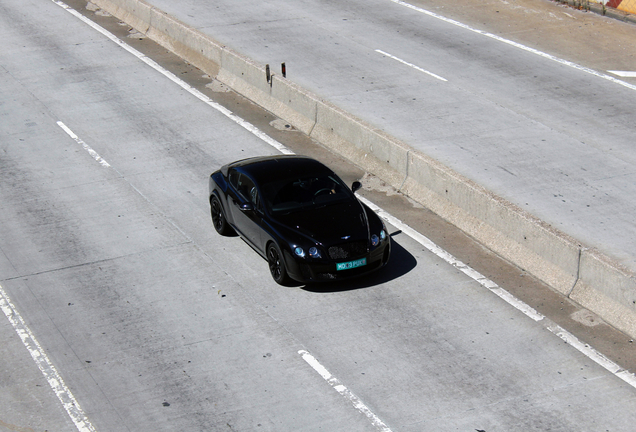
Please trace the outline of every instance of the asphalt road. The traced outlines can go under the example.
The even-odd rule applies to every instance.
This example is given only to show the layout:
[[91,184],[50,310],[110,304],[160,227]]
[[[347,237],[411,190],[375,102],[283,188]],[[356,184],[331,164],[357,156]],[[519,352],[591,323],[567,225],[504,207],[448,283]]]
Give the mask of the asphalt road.
[[[221,164],[248,156],[278,153],[270,144],[178,85],[50,0],[0,0],[0,281],[3,311],[11,320],[0,320],[0,431],[217,431],[424,431],[631,430],[635,421],[636,389],[547,330],[545,321],[534,321],[393,225],[394,256],[386,271],[350,284],[281,288],[270,279],[266,262],[239,239],[218,237],[210,224],[206,177]],[[232,93],[222,91],[197,71],[160,49],[109,18],[85,13],[197,88],[297,152],[321,157],[349,181],[364,174]],[[505,289],[537,285],[421,209],[390,193],[368,190],[364,194],[434,238],[468,255]],[[582,330],[590,338],[612,331],[601,324]],[[608,356],[620,359],[631,347],[625,339]],[[543,307],[576,311],[563,299]],[[547,291],[530,305],[537,308],[551,295]],[[39,365],[25,348],[34,336],[40,346],[30,345]],[[75,396],[70,409],[61,402]]]

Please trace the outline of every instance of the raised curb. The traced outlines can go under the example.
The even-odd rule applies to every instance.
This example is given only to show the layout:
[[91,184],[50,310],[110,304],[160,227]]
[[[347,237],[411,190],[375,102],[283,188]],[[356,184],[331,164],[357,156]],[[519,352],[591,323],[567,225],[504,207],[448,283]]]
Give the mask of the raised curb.
[[633,274],[600,252],[586,247],[576,240],[559,231],[438,162],[291,82],[275,75],[267,82],[265,68],[142,0],[91,0],[96,5],[117,17],[208,74],[386,182],[447,220],[502,257],[515,264],[561,293],[602,317],[606,322],[631,336],[636,338],[636,280]]
[[553,0],[557,2],[565,4],[577,9],[586,10],[611,18],[630,23],[636,24],[636,15],[616,9],[616,8],[609,7],[597,0]]

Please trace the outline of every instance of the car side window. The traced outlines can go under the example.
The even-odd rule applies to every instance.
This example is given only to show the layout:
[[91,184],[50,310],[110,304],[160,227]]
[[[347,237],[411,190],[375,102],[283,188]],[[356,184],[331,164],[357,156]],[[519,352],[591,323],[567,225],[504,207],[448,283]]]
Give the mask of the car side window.
[[256,187],[253,187],[250,192],[250,200],[253,204],[255,209],[260,210],[262,211],[262,207],[260,197],[258,191]]
[[228,180],[231,185],[236,189],[238,190],[238,183],[240,175],[240,173],[235,170],[231,170],[228,176]]
[[238,180],[236,188],[240,195],[246,200],[252,203],[256,208],[259,203],[258,191],[254,183],[250,178],[243,174],[240,174],[239,180]]
[[253,187],[254,187],[254,183],[249,178],[242,174],[241,173],[237,186],[237,190],[242,197],[246,200],[250,201],[250,193]]
[[250,201],[250,194],[251,190],[254,186],[254,184],[250,178],[239,172],[235,171],[231,171],[229,175],[229,183],[233,186],[243,199]]
[[235,170],[231,170],[228,176],[229,182],[243,199],[253,204],[255,209],[262,209],[260,197],[257,189],[253,181],[245,175]]

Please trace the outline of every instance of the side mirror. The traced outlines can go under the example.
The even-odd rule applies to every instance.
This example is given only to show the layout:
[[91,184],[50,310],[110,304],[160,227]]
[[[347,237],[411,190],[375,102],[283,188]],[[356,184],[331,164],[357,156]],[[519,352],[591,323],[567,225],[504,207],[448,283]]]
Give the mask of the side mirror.
[[362,186],[361,182],[357,181],[356,181],[352,183],[352,188],[351,188],[354,193],[358,190],[362,188]]
[[239,209],[243,212],[247,212],[254,211],[254,207],[252,203],[248,202],[247,203],[241,204],[239,207]]

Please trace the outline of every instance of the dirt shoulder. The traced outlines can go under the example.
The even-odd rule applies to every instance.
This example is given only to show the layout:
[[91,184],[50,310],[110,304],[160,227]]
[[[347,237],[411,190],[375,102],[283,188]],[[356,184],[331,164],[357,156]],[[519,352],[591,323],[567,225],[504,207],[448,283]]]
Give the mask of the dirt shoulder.
[[600,71],[615,70],[635,71],[636,65],[636,25],[590,11],[579,10],[557,1],[545,0],[448,0],[442,3],[431,0],[412,0],[410,3],[459,21],[474,27],[520,43],[553,55]]

